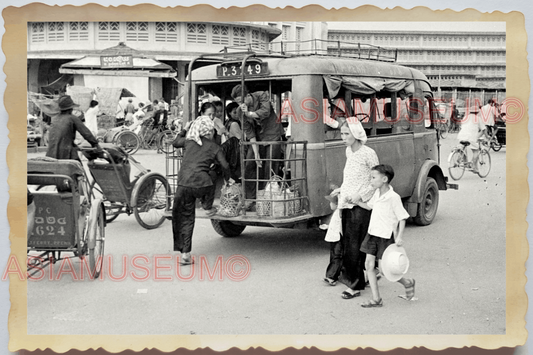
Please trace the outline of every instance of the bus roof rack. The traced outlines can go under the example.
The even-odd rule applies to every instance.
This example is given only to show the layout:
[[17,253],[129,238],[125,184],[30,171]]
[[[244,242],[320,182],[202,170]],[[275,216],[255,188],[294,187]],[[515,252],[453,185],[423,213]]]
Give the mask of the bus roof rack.
[[246,55],[254,53],[259,57],[292,57],[316,55],[331,56],[360,59],[373,60],[392,63],[397,61],[398,49],[387,48],[356,42],[314,39],[305,41],[284,41],[272,42],[268,44],[268,50],[265,44],[256,42],[232,46],[225,46],[221,52],[213,55],[207,54],[204,56],[209,57],[214,56],[225,58],[220,61],[237,60]]

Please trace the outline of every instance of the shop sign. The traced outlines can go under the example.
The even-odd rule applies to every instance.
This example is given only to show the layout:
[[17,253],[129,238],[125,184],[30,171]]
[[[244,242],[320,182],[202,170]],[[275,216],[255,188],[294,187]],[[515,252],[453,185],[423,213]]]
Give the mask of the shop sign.
[[133,67],[133,64],[132,55],[115,55],[113,56],[100,56],[101,68],[129,68]]

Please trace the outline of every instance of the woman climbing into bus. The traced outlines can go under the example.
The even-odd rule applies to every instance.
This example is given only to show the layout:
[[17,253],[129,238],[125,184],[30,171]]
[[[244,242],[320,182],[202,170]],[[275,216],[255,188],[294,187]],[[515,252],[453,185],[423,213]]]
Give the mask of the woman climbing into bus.
[[338,207],[341,211],[342,223],[342,231],[339,241],[330,243],[330,262],[327,268],[325,282],[333,286],[339,281],[348,287],[342,294],[343,299],[351,299],[360,295],[361,290],[365,289],[364,264],[366,255],[359,250],[362,243],[367,233],[370,219],[370,211],[360,208],[356,203],[361,200],[365,202],[371,198],[374,190],[370,183],[371,176],[370,172],[372,167],[379,164],[378,158],[374,150],[365,145],[367,139],[365,131],[360,122],[355,117],[350,117],[341,127],[341,137],[346,146],[346,155],[347,159],[343,173],[343,181],[341,187],[331,192],[332,197],[338,194]]
[[196,200],[200,199],[202,206],[206,211],[208,216],[214,215],[217,209],[213,207],[215,192],[215,185],[210,174],[212,165],[218,163],[221,167],[225,181],[230,180],[229,167],[219,146],[213,141],[213,137],[215,128],[211,117],[215,114],[215,107],[210,103],[204,103],[201,108],[201,115],[183,130],[178,135],[172,144],[177,148],[184,148],[184,154],[181,168],[178,174],[178,184],[175,195],[172,213],[172,219],[174,250],[182,253],[180,263],[185,266],[193,263],[190,253],[195,220],[195,208]]

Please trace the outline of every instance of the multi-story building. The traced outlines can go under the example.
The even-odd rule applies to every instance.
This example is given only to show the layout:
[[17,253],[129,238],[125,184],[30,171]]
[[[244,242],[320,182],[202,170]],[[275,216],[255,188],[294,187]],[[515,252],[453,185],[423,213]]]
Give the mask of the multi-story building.
[[270,51],[281,52],[291,55],[304,54],[309,54],[315,52],[323,54],[327,51],[327,43],[326,43],[328,28],[326,22],[276,22],[271,21],[267,22],[255,22],[255,23],[275,28],[281,31],[281,35],[272,40],[269,46]]
[[[28,33],[27,40],[28,91],[40,93],[43,88],[54,82],[75,84],[76,74],[62,74],[58,71],[62,65],[77,59],[90,56],[97,57],[107,49],[115,47],[121,43],[131,48],[133,53],[157,60],[173,68],[178,73],[174,77],[152,77],[146,86],[149,88],[143,100],[154,99],[162,97],[169,101],[181,94],[180,83],[185,81],[190,60],[199,54],[208,52],[213,53],[221,51],[225,47],[251,43],[254,48],[267,50],[270,42],[282,33],[281,29],[255,23],[225,22],[116,22],[109,21],[100,22],[76,21],[72,22],[29,22],[27,28]],[[120,85],[120,75],[115,74],[113,85]],[[99,71],[97,75],[113,75],[112,71],[105,72]],[[123,85],[127,90],[131,82],[124,80]]]
[[492,97],[497,97],[501,102],[505,97],[506,61],[506,37],[504,24],[451,24],[420,24],[413,26],[397,23],[396,26],[385,23],[367,23],[361,22],[350,24],[341,25],[329,22],[328,31],[328,51],[332,54],[337,54],[340,47],[343,54],[357,55],[358,47],[347,42],[357,42],[381,47],[381,53],[396,58],[396,63],[418,69],[426,74],[435,90],[441,97],[459,99],[478,98],[483,102]]

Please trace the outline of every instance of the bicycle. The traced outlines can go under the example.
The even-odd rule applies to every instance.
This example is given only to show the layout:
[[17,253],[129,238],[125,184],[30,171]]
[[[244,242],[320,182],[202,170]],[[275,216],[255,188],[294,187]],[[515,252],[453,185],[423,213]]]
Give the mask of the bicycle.
[[491,148],[496,152],[500,151],[503,146],[503,144],[499,142],[497,135],[497,134],[500,129],[500,127],[496,126],[495,127],[492,131],[492,134],[488,134],[488,141],[490,148]]
[[463,176],[465,169],[471,170],[482,178],[486,177],[489,173],[491,168],[491,158],[489,152],[490,146],[488,141],[482,138],[478,139],[480,153],[479,153],[477,167],[477,172],[473,168],[473,162],[468,159],[467,148],[471,143],[467,141],[460,141],[460,144],[453,149],[448,158],[448,168],[450,176],[455,180],[459,180]]
[[[498,107],[498,112],[499,114],[494,123],[494,129],[492,129],[487,134],[490,145],[490,147],[496,152],[500,151],[503,146],[504,146],[506,142],[505,138],[506,126],[505,113],[500,112],[500,107]],[[498,134],[499,131],[503,131],[503,137],[499,137]]]
[[449,129],[450,129],[448,120],[447,120],[444,118],[439,118],[435,126],[436,126],[436,128],[440,137],[440,138],[445,139],[448,135]]
[[139,134],[141,148],[146,149],[155,149],[159,152],[166,153],[165,140],[174,136],[174,133],[170,130],[165,129],[165,124],[159,124],[156,128],[153,121],[151,118],[142,128]]

